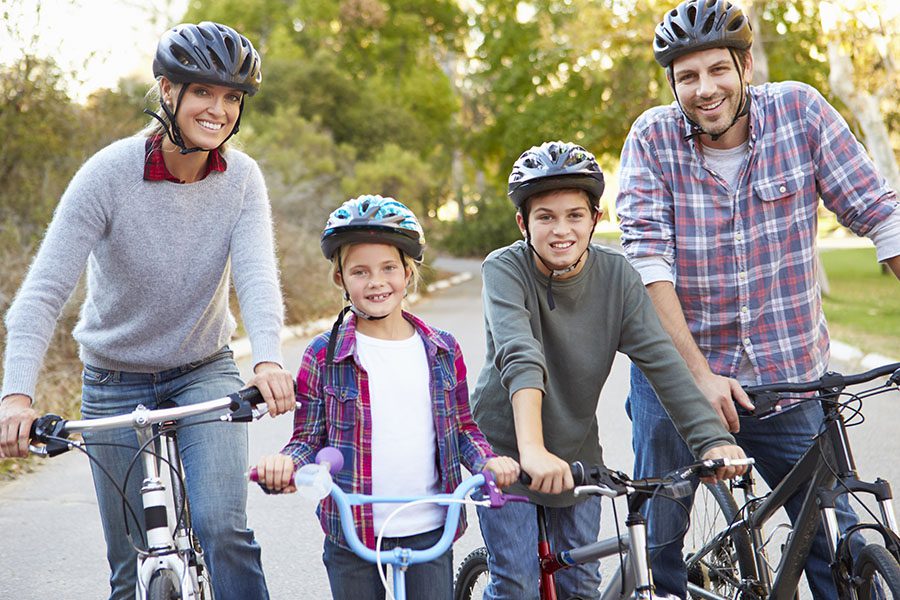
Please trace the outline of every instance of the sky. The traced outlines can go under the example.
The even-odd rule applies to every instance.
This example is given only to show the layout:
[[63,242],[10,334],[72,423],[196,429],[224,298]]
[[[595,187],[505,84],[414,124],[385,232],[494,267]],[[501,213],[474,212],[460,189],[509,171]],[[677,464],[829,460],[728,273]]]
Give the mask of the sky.
[[121,77],[132,75],[146,80],[148,87],[152,82],[151,64],[157,41],[161,33],[179,21],[187,6],[187,0],[0,0],[0,12],[9,14],[0,27],[0,64],[15,60],[31,36],[36,33],[39,41],[33,46],[39,56],[52,56],[65,71],[74,71],[76,76],[69,90],[75,99],[82,101],[94,90],[104,87],[114,88]]

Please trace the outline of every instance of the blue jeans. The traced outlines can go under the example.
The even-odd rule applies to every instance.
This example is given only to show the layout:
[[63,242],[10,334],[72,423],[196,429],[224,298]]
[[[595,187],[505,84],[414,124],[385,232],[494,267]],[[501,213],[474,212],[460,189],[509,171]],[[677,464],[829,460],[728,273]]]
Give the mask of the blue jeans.
[[[326,537],[324,544],[323,561],[326,567],[333,598],[337,600],[384,600],[386,595],[376,565],[362,559],[351,551],[336,544]],[[452,548],[433,561],[412,565],[407,570],[405,576],[406,593],[409,600],[451,600],[453,593],[453,566]],[[443,533],[443,528],[423,533],[397,538],[383,538],[382,543],[382,550],[391,550],[397,546],[417,550],[429,548],[439,540]]]
[[[756,462],[754,467],[772,489],[783,479],[811,444],[823,421],[822,407],[816,402],[806,402],[780,415],[764,420],[749,417],[740,419],[740,432],[734,435],[737,442]],[[694,458],[674,427],[645,376],[635,365],[631,367],[631,389],[625,408],[632,422],[635,459],[635,477],[640,478],[666,474],[678,467],[693,462]],[[651,553],[652,570],[657,592],[686,597],[687,574],[682,556],[683,537],[678,537],[685,524],[685,513],[669,500],[653,500],[647,508],[649,545],[657,550]],[[838,597],[829,568],[830,557],[824,529],[820,525],[804,570],[814,598],[824,600]],[[836,506],[839,525],[843,531],[859,521],[850,507],[846,496],[842,496]],[[792,521],[798,516],[804,495],[797,493],[784,507]],[[691,497],[684,502],[690,511]]]
[[[246,424],[213,422],[179,428],[178,435],[193,526],[203,548],[217,599],[267,599],[268,595],[261,563],[261,551],[246,523],[248,453]],[[228,347],[203,360],[157,373],[135,373],[105,370],[84,365],[82,411],[85,420],[128,413],[140,404],[153,410],[165,401],[184,406],[225,396],[239,389],[243,384]],[[107,556],[111,569],[111,600],[134,599],[137,573],[136,554],[128,535],[138,544],[142,544],[143,519],[140,489],[143,476],[140,461],[133,467],[126,486],[129,504],[134,508],[138,522],[129,514],[125,523],[122,498],[100,467],[108,471],[117,485],[121,485],[138,446],[136,435],[131,428],[83,434],[92,460],[91,465],[107,547]],[[211,420],[208,414],[181,421],[186,424]]]
[[[536,509],[532,503],[509,503],[500,508],[477,507],[481,531],[489,556],[490,581],[484,595],[485,600],[539,600],[540,571],[537,552],[538,532]],[[548,529],[547,534],[553,551],[566,550],[595,542],[599,536],[601,504],[599,497],[592,497],[585,501],[570,507],[559,508],[545,507]],[[555,572],[557,588],[561,599],[578,596],[587,600],[599,598],[601,578],[599,562],[579,565]]]

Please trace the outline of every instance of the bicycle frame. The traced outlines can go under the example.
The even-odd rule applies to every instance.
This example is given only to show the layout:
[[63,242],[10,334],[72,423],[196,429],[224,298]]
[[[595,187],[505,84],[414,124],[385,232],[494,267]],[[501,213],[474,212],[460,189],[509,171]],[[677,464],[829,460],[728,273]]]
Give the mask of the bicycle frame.
[[[619,537],[608,538],[583,546],[558,552],[551,551],[547,534],[545,511],[541,505],[537,505],[538,539],[538,554],[540,566],[540,596],[542,600],[557,600],[555,572],[575,565],[588,563],[615,556],[622,556],[624,561],[624,569],[617,569],[604,586],[600,600],[617,600],[632,597],[633,592],[640,587],[649,588],[647,559],[641,559],[642,553],[632,551],[631,538],[643,539],[643,543],[638,545],[646,548],[646,528],[637,524],[628,525],[628,532]],[[640,585],[635,579],[635,573],[642,574]],[[642,555],[646,557],[646,550]]]
[[395,600],[406,600],[405,572],[411,565],[435,560],[450,548],[454,540],[463,501],[471,491],[484,486],[486,482],[484,475],[480,474],[471,477],[460,484],[452,494],[439,494],[428,498],[431,503],[448,506],[442,537],[432,548],[421,550],[397,547],[388,552],[379,553],[365,546],[358,537],[353,519],[351,506],[378,503],[406,504],[424,499],[420,497],[376,497],[357,494],[347,494],[335,484],[330,493],[339,510],[341,526],[350,549],[362,559],[375,564],[392,564],[393,582],[393,593]]
[[[877,500],[882,517],[888,528],[896,534],[896,520],[891,502],[892,494],[889,483],[880,479],[873,483],[864,482],[858,479],[856,467],[848,441],[844,420],[832,402],[822,401],[825,412],[825,430],[808,449],[797,463],[766,499],[761,501],[744,522],[749,529],[753,546],[756,550],[756,577],[767,589],[771,589],[770,600],[786,600],[793,598],[820,522],[825,526],[831,560],[837,559],[839,546],[844,542],[836,517],[835,502],[838,497],[851,491],[873,494]],[[783,559],[772,581],[764,555],[759,551],[763,546],[763,525],[799,491],[806,491],[798,518],[794,524],[792,534],[783,552]],[[849,589],[842,581],[835,581],[836,585]],[[834,489],[839,476],[843,486]]]
[[[825,529],[835,582],[840,593],[855,597],[855,591],[850,583],[848,565],[840,564],[844,545],[849,543],[849,537],[841,533],[836,516],[835,502],[841,496],[851,492],[860,492],[873,495],[877,501],[884,526],[874,526],[886,539],[898,531],[892,503],[892,491],[889,483],[881,479],[871,482],[860,481],[849,442],[846,426],[837,401],[847,384],[844,376],[825,377],[815,399],[822,405],[824,416],[824,429],[785,477],[765,499],[754,499],[752,479],[746,475],[742,488],[752,507],[749,516],[732,524],[718,535],[717,539],[732,530],[743,527],[748,528],[754,553],[755,572],[751,577],[760,584],[759,592],[768,592],[768,600],[788,600],[794,597],[820,522]],[[804,498],[790,538],[783,550],[781,562],[772,579],[765,551],[763,527],[794,495],[804,492]],[[689,590],[698,596],[715,600],[722,597],[689,584]],[[765,385],[747,389],[766,393]],[[714,540],[699,552],[704,553],[713,545]]]
[[[174,573],[179,582],[182,599],[189,600],[199,599],[201,588],[198,565],[203,565],[202,550],[190,534],[189,507],[181,485],[183,468],[177,441],[177,420],[192,416],[220,412],[231,412],[220,416],[222,420],[245,421],[260,416],[253,405],[263,402],[257,389],[251,388],[226,397],[189,406],[150,410],[141,405],[130,413],[97,419],[64,421],[53,415],[42,417],[36,424],[31,436],[36,439],[46,436],[44,447],[29,446],[32,452],[44,456],[54,456],[75,447],[85,448],[84,442],[63,439],[72,434],[123,428],[132,428],[136,433],[144,479],[140,490],[147,537],[147,551],[138,553],[136,568],[137,572],[136,599],[146,600],[150,581],[155,573],[167,569]],[[147,449],[158,439],[153,427],[161,423],[159,436],[164,439],[172,472],[171,498],[175,507],[184,506],[184,511],[173,528],[169,523],[167,504],[167,487],[161,476],[158,452]]]

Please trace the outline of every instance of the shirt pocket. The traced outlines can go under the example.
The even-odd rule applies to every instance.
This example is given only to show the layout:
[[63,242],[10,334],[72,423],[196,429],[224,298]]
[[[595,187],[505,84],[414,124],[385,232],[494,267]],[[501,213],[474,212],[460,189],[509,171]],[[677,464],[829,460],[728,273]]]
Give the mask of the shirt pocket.
[[358,389],[354,386],[330,386],[325,386],[326,420],[326,425],[329,432],[335,432],[334,438],[342,439],[346,437],[346,432],[357,425],[358,415],[358,402],[359,396]]
[[753,185],[755,197],[760,200],[759,207],[762,213],[761,219],[751,219],[757,223],[761,222],[765,236],[771,239],[783,238],[794,222],[803,217],[803,212],[798,205],[799,200],[802,196],[801,192],[805,177],[802,171],[794,170],[756,181]]

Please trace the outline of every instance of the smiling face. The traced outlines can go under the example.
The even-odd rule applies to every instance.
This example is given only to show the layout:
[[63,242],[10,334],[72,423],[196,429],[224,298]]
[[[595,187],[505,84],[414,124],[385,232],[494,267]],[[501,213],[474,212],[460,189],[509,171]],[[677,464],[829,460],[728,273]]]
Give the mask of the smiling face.
[[400,307],[412,274],[411,270],[403,265],[400,251],[394,245],[373,243],[356,243],[341,250],[341,272],[336,274],[336,282],[346,290],[353,305],[358,309],[371,316],[378,317],[395,314],[398,318],[402,318]]
[[[218,85],[190,83],[182,96],[176,114],[176,120],[186,146],[213,149],[219,147],[229,136],[240,114],[242,91]],[[169,102],[174,113],[180,89],[163,78],[162,83],[163,100]]]
[[[578,190],[560,190],[546,194],[539,195],[529,199],[528,231],[532,245],[544,262],[555,270],[564,270],[578,261],[589,245],[596,220],[600,214],[591,210],[590,202],[585,192]],[[584,266],[583,260],[575,269],[559,277],[563,279],[576,275]],[[525,223],[522,214],[518,212],[517,219],[521,232],[525,235]],[[549,272],[541,260],[535,257],[538,269],[549,276]]]
[[672,76],[677,97],[686,115],[708,134],[719,135],[727,130],[727,134],[713,142],[704,137],[704,143],[712,147],[731,148],[743,142],[747,134],[747,126],[728,129],[741,107],[742,97],[742,82],[748,83],[752,75],[752,59],[749,54],[743,68],[743,74],[739,74],[729,49],[723,48],[714,48],[691,53],[677,59],[672,64]]

